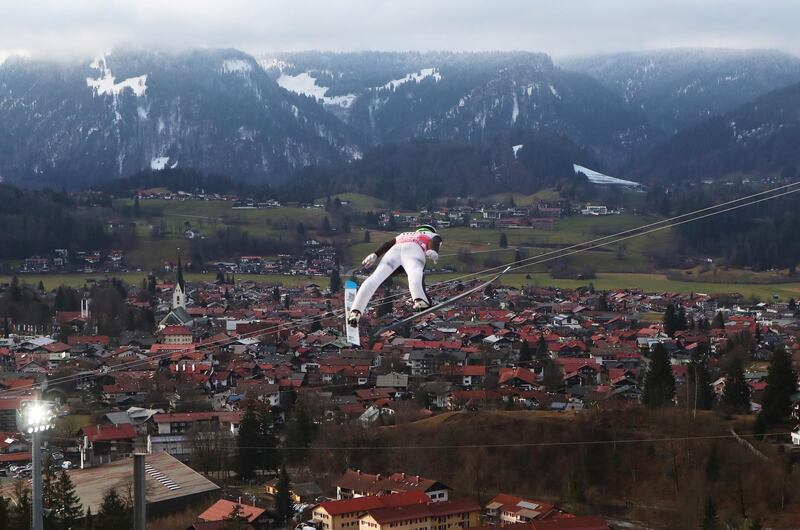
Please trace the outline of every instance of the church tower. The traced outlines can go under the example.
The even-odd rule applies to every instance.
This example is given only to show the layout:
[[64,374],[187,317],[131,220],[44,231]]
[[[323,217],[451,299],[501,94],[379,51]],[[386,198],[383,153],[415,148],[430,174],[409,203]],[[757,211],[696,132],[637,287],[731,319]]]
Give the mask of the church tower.
[[186,288],[183,276],[183,271],[180,256],[179,254],[177,262],[177,270],[174,291],[173,289],[172,305],[172,309],[177,309],[178,307],[185,308],[186,306]]

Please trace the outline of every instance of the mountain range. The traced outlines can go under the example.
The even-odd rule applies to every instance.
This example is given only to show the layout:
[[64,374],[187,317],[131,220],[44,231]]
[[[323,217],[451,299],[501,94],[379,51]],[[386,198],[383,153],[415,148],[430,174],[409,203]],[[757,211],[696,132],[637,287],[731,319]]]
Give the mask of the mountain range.
[[[775,51],[673,50],[610,55],[555,61],[539,53],[475,53],[299,52],[253,56],[233,49],[170,53],[121,49],[86,61],[65,62],[7,59],[0,67],[0,178],[27,185],[78,186],[128,175],[143,169],[190,167],[255,183],[291,181],[304,167],[345,167],[365,158],[396,156],[398,151],[384,147],[427,140],[447,151],[458,146],[480,145],[482,165],[492,172],[524,152],[528,168],[542,168],[549,153],[532,151],[535,145],[561,146],[552,157],[580,155],[597,169],[614,171],[635,181],[696,177],[709,166],[708,160],[745,150],[748,172],[761,170],[769,156],[750,152],[772,149],[771,168],[793,166],[789,148],[775,155],[775,145],[791,144],[798,117],[791,109],[800,89],[787,88],[800,81],[800,59]],[[735,157],[713,174],[721,175],[741,167]],[[512,177],[520,186],[540,173]],[[572,168],[566,158],[546,167]],[[526,149],[521,139],[536,131]]]

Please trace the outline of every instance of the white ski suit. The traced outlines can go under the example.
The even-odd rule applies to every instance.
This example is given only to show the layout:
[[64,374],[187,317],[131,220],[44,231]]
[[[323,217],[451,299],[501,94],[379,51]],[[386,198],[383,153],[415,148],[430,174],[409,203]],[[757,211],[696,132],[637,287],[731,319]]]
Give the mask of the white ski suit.
[[442,239],[435,233],[424,231],[422,232],[408,232],[400,234],[392,241],[386,243],[376,251],[375,256],[383,256],[374,271],[359,287],[351,309],[363,313],[369,301],[379,286],[402,265],[408,278],[409,289],[413,300],[421,299],[431,304],[424,290],[423,277],[426,256],[430,256],[433,260],[438,259],[438,250]]

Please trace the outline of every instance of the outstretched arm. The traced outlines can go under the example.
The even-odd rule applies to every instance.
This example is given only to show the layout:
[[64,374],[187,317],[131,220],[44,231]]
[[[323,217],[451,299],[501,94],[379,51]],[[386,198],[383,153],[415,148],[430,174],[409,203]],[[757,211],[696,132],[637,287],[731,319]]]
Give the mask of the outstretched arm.
[[362,261],[362,265],[367,268],[369,268],[373,266],[379,257],[383,256],[395,244],[395,240],[394,239],[384,242],[374,253],[369,255]]
[[395,245],[395,239],[391,239],[383,243],[374,253],[378,257],[383,256],[390,249]]

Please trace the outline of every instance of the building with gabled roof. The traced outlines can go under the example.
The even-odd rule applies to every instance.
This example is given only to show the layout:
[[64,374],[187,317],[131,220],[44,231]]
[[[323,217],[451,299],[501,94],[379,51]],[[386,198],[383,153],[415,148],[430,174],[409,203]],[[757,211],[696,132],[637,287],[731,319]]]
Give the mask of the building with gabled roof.
[[359,527],[359,518],[370,510],[398,506],[405,506],[417,504],[428,504],[431,500],[424,492],[418,491],[407,492],[376,496],[364,496],[324,502],[314,507],[311,517],[321,530],[344,530],[354,527]]
[[524,523],[530,522],[535,520],[546,519],[559,513],[553,504],[546,503],[538,501],[501,493],[495,496],[486,506],[486,512],[490,519],[501,524]]
[[354,470],[348,469],[344,474],[332,483],[337,489],[337,499],[343,499],[382,495],[405,492],[423,492],[434,502],[448,500],[451,488],[437,480],[404,473],[396,473],[389,475],[363,473],[361,470]]
[[197,517],[200,522],[207,522],[226,521],[230,517],[234,510],[238,510],[239,514],[245,519],[247,523],[259,528],[267,524],[267,514],[265,509],[250,505],[223,499],[222,498],[208,508]]

